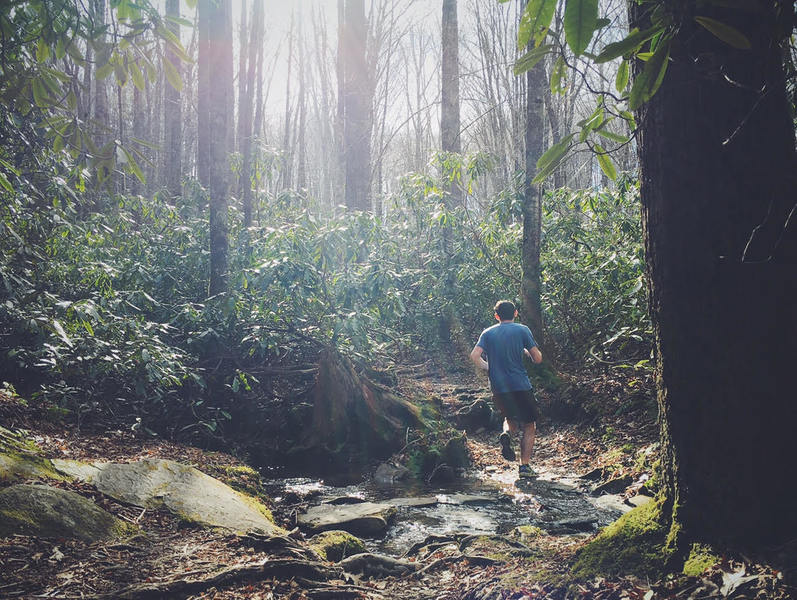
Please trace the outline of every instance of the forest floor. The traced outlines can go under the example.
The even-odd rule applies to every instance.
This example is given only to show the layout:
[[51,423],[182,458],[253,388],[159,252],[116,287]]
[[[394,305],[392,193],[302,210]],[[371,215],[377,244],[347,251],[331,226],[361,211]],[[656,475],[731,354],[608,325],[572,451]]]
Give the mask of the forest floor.
[[[661,598],[789,598],[791,591],[776,568],[740,557],[725,559],[698,577],[674,576],[655,584],[630,577],[600,578],[587,582],[562,584],[574,557],[593,534],[557,535],[539,532],[533,541],[534,555],[477,563],[464,559],[441,559],[434,567],[408,575],[351,579],[348,575],[326,577],[323,584],[309,584],[306,577],[261,567],[297,555],[290,543],[280,549],[259,539],[206,529],[177,518],[164,509],[152,510],[122,504],[82,483],[49,482],[93,499],[100,506],[123,520],[137,525],[146,533],[121,541],[89,544],[73,540],[39,538],[19,535],[0,539],[0,598],[113,598],[130,597],[212,599],[334,598],[469,599],[573,598],[654,600]],[[657,429],[650,399],[650,378],[616,377],[603,373],[574,383],[593,407],[582,413],[580,425],[556,425],[544,420],[539,432],[533,466],[542,473],[578,476],[591,472],[603,479],[625,478],[624,495],[636,495],[650,466],[643,458],[656,445]],[[5,426],[24,429],[49,458],[124,462],[147,458],[167,458],[190,464],[212,476],[244,488],[257,489],[261,482],[234,456],[138,435],[129,429],[100,432],[79,432],[42,418],[41,414],[0,392],[0,420]],[[481,432],[467,436],[474,472],[486,477],[517,468],[500,457],[495,432]],[[462,407],[462,385],[422,378],[401,383],[417,391],[440,396],[449,416]],[[294,514],[278,505],[272,506],[278,524],[292,530]],[[541,403],[550,407],[562,399],[549,396]],[[289,536],[303,544],[303,535],[295,528]],[[150,592],[129,586],[151,584]],[[212,580],[221,570],[230,575]],[[189,583],[180,592],[175,582]],[[573,397],[573,389],[558,392]]]

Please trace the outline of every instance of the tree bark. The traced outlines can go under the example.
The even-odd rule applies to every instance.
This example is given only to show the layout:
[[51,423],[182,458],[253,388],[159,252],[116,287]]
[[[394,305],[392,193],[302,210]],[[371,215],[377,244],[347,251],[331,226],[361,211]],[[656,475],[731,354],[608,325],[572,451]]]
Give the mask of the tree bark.
[[[263,45],[264,11],[262,2],[255,2],[252,11],[252,19],[248,53],[248,69],[246,75],[246,83],[243,91],[244,95],[243,101],[239,103],[240,109],[239,135],[242,155],[241,184],[242,200],[244,216],[244,226],[248,228],[252,225],[252,140],[255,130],[252,120],[253,104],[255,92],[255,77],[260,75],[262,67]],[[258,97],[262,95],[262,82],[257,82]],[[238,77],[244,77],[242,72]]]
[[[178,198],[181,194],[182,160],[182,100],[180,91],[168,83],[164,90],[164,129],[165,139],[164,184],[170,196]],[[167,43],[165,59],[171,61],[178,73],[182,73],[182,62],[173,50],[172,45]],[[180,15],[179,6],[179,0],[166,0],[166,15],[177,19]],[[167,28],[180,39],[180,25],[173,21],[167,21]]]
[[369,92],[368,72],[366,58],[366,44],[367,26],[364,9],[364,0],[344,0],[344,21],[342,29],[343,41],[343,75],[344,83],[343,106],[344,110],[343,129],[345,165],[345,192],[346,206],[351,210],[369,211],[371,207],[370,189],[371,177],[371,100]]
[[541,301],[541,266],[540,262],[542,213],[542,193],[541,186],[532,182],[537,172],[537,161],[543,153],[544,141],[544,96],[547,85],[544,63],[540,60],[527,74],[526,94],[525,159],[523,217],[523,232],[521,253],[522,267],[521,293],[523,320],[532,331],[538,344],[543,345],[544,335]]
[[199,96],[204,99],[205,112],[199,113],[199,130],[207,133],[199,138],[207,146],[201,146],[199,154],[204,158],[207,171],[204,176],[210,196],[210,271],[209,294],[213,296],[227,290],[228,248],[228,157],[231,123],[229,107],[233,104],[233,60],[232,45],[231,0],[200,0],[198,4],[200,39],[199,64],[204,67],[204,78],[200,78]]
[[[718,7],[700,13],[743,31],[753,45],[748,51],[731,48],[685,15],[671,49],[671,63],[661,88],[639,114],[643,220],[658,357],[658,396],[661,413],[664,478],[676,543],[698,539],[731,541],[754,546],[793,538],[797,528],[795,458],[794,358],[797,354],[797,331],[795,255],[785,242],[796,233],[786,225],[788,216],[794,209],[795,172],[794,130],[786,98],[782,56],[771,32],[778,31],[776,5],[760,3],[754,11],[744,12]],[[634,25],[644,25],[635,13]]]
[[[441,145],[443,153],[461,153],[459,78],[457,0],[443,0],[442,11],[442,52],[441,75]],[[462,201],[462,186],[458,178],[454,178],[449,187],[449,199],[452,206],[460,205]],[[446,177],[453,174],[445,173]]]

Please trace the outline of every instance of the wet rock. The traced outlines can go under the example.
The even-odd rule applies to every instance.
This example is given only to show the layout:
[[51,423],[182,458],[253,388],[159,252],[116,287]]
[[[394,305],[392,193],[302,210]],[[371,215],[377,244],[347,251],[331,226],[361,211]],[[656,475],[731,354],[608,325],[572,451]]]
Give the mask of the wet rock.
[[396,482],[406,479],[410,473],[409,469],[401,465],[395,465],[391,463],[381,463],[374,474],[374,479],[378,484],[391,485]]
[[355,535],[365,537],[381,537],[396,514],[396,508],[388,504],[365,502],[359,504],[336,506],[325,504],[309,508],[307,512],[298,516],[298,524],[303,527],[313,532],[319,532],[337,529],[346,531]]
[[341,561],[340,565],[346,573],[361,575],[368,577],[381,578],[392,576],[399,577],[416,571],[420,566],[416,563],[406,560],[393,558],[385,555],[367,553],[363,553],[352,556]]
[[596,530],[598,521],[596,516],[590,516],[586,517],[560,520],[542,526],[549,532],[554,533],[591,532]]
[[428,477],[428,483],[438,485],[451,483],[457,479],[456,474],[453,468],[446,464],[441,464],[436,467]]
[[624,503],[621,497],[614,495],[604,495],[599,497],[590,499],[590,502],[597,508],[615,513],[620,515],[630,511],[632,507]]
[[648,503],[654,499],[650,496],[639,494],[628,498],[625,502],[629,505],[633,507],[638,507]]
[[451,494],[449,495],[442,495],[438,496],[438,502],[445,504],[476,505],[492,504],[500,501],[497,497],[488,495],[466,494]]
[[389,504],[398,507],[413,507],[418,508],[431,507],[438,504],[438,500],[436,496],[431,496],[427,497],[406,497],[394,498],[388,501]]
[[71,461],[55,460],[54,464],[59,471],[92,484],[101,492],[123,502],[144,507],[164,507],[185,520],[205,526],[223,528],[238,532],[257,530],[267,533],[285,533],[272,523],[270,513],[259,501],[238,491],[192,467],[168,460],[146,460],[130,463],[100,463],[88,464]]
[[[490,427],[492,422],[492,409],[486,400],[481,399],[473,402],[468,406],[458,411],[453,415],[458,428],[471,432]],[[459,399],[472,400],[472,397],[466,396]]]
[[335,562],[339,561],[347,557],[366,552],[365,544],[358,538],[345,531],[339,530],[330,530],[318,534],[312,537],[309,541],[310,546],[324,559]]
[[341,496],[326,501],[325,504],[338,505],[346,505],[357,504],[362,503],[367,501],[361,497],[353,496]]
[[45,538],[62,538],[77,539],[90,543],[124,536],[138,530],[135,527],[127,524],[97,506],[90,500],[74,492],[41,485],[25,485],[19,484],[11,486],[0,491],[0,537],[6,537],[17,534],[35,536]]
[[633,483],[633,478],[629,475],[628,475],[615,478],[595,487],[591,492],[591,495],[596,497],[605,494],[617,494],[622,492]]
[[606,476],[606,469],[603,467],[596,467],[590,471],[581,475],[580,474],[580,478],[585,480],[592,481],[599,481],[603,480]]

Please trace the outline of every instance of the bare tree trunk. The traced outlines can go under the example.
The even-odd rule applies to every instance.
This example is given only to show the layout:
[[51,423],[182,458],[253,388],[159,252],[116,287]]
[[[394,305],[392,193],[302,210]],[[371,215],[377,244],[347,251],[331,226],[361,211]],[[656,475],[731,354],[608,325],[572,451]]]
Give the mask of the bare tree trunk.
[[371,211],[370,187],[371,169],[371,99],[369,93],[368,71],[366,59],[366,41],[367,27],[363,0],[345,0],[345,17],[343,29],[344,43],[344,124],[345,188],[346,206],[351,210]]
[[288,38],[289,51],[288,54],[288,69],[286,85],[285,108],[283,144],[282,177],[282,189],[285,190],[291,188],[292,184],[293,158],[291,144],[291,124],[292,118],[291,103],[291,85],[293,62],[294,33],[295,15],[292,11],[291,22]]
[[[169,84],[164,88],[164,184],[170,196],[177,197],[181,195],[182,160],[182,100],[180,91]],[[182,73],[182,62],[173,49],[171,44],[167,42],[166,54],[165,59],[173,64],[178,73]],[[177,19],[180,15],[179,6],[179,0],[166,0],[166,15]],[[180,25],[173,21],[167,21],[167,28],[180,39]]]
[[[300,18],[298,26],[298,47],[299,59],[298,64],[300,65],[299,74],[299,80],[298,105],[297,107],[298,115],[296,152],[298,153],[297,178],[297,189],[302,190],[307,188],[306,139],[306,73],[308,68],[305,51],[305,43],[303,35],[302,21]],[[299,5],[301,8],[301,1]]]
[[[95,77],[94,80],[94,118],[99,128],[99,132],[97,136],[98,145],[103,146],[109,138],[108,133],[110,126],[108,106],[107,87],[105,81]],[[105,0],[93,0],[93,17],[97,26],[101,28],[106,24],[106,5]],[[107,43],[106,34],[102,33],[97,40],[102,44]],[[97,59],[107,60],[107,56],[101,56],[98,52]]]
[[[441,145],[444,153],[461,153],[459,81],[457,0],[443,0],[442,13],[442,56],[441,89]],[[462,187],[456,176],[449,187],[449,195],[451,206],[460,205],[462,201]],[[453,176],[452,172],[443,174],[447,176]]]
[[537,161],[543,153],[544,141],[544,96],[547,86],[544,65],[541,60],[527,74],[527,104],[525,138],[525,163],[523,217],[522,264],[521,296],[523,307],[523,319],[532,331],[537,342],[542,346],[544,337],[541,303],[541,274],[540,261],[542,217],[541,213],[542,197],[541,186],[532,183],[537,171]]
[[[257,103],[262,102],[262,82],[260,78],[260,72],[262,68],[263,46],[264,11],[262,2],[254,2],[252,10],[252,19],[249,45],[248,70],[246,78],[244,102],[238,103],[241,108],[239,132],[242,155],[241,183],[244,218],[244,226],[248,228],[252,225],[252,139],[261,123],[252,124],[253,99],[256,75],[258,77],[257,90]],[[258,118],[262,120],[262,108],[258,105]],[[239,77],[243,76],[242,72]]]
[[[234,143],[234,147],[239,152],[243,152],[244,139],[246,130],[252,123],[245,122],[246,110],[245,105],[247,101],[247,85],[248,81],[247,72],[247,63],[248,55],[246,45],[246,41],[248,33],[247,20],[247,5],[246,0],[241,0],[241,17],[239,35],[238,88],[238,118],[236,136]],[[241,189],[243,188],[243,181],[239,182]]]
[[338,22],[338,37],[336,63],[337,93],[337,99],[335,125],[335,144],[337,159],[335,194],[334,200],[336,204],[345,204],[345,168],[346,161],[345,157],[344,140],[345,101],[346,91],[345,68],[345,0],[338,0],[337,4]]
[[[227,290],[228,272],[228,158],[231,122],[229,109],[234,99],[232,74],[233,70],[231,0],[199,0],[199,12],[200,50],[199,54],[200,72],[205,72],[205,77],[200,79],[199,98],[205,98],[203,105],[207,112],[199,112],[199,131],[207,133],[201,137],[207,146],[200,145],[199,153],[207,171],[203,177],[200,171],[200,178],[207,181],[210,195],[210,274],[209,293],[211,297]],[[215,81],[210,81],[209,73],[214,75]]]

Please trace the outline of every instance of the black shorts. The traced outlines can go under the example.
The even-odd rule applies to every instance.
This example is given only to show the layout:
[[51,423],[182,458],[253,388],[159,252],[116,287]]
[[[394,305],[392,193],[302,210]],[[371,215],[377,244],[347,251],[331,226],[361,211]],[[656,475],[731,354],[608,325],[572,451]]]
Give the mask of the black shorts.
[[527,423],[536,422],[539,416],[537,402],[533,389],[503,393],[493,393],[493,402],[496,407],[504,418],[516,421],[522,424]]

